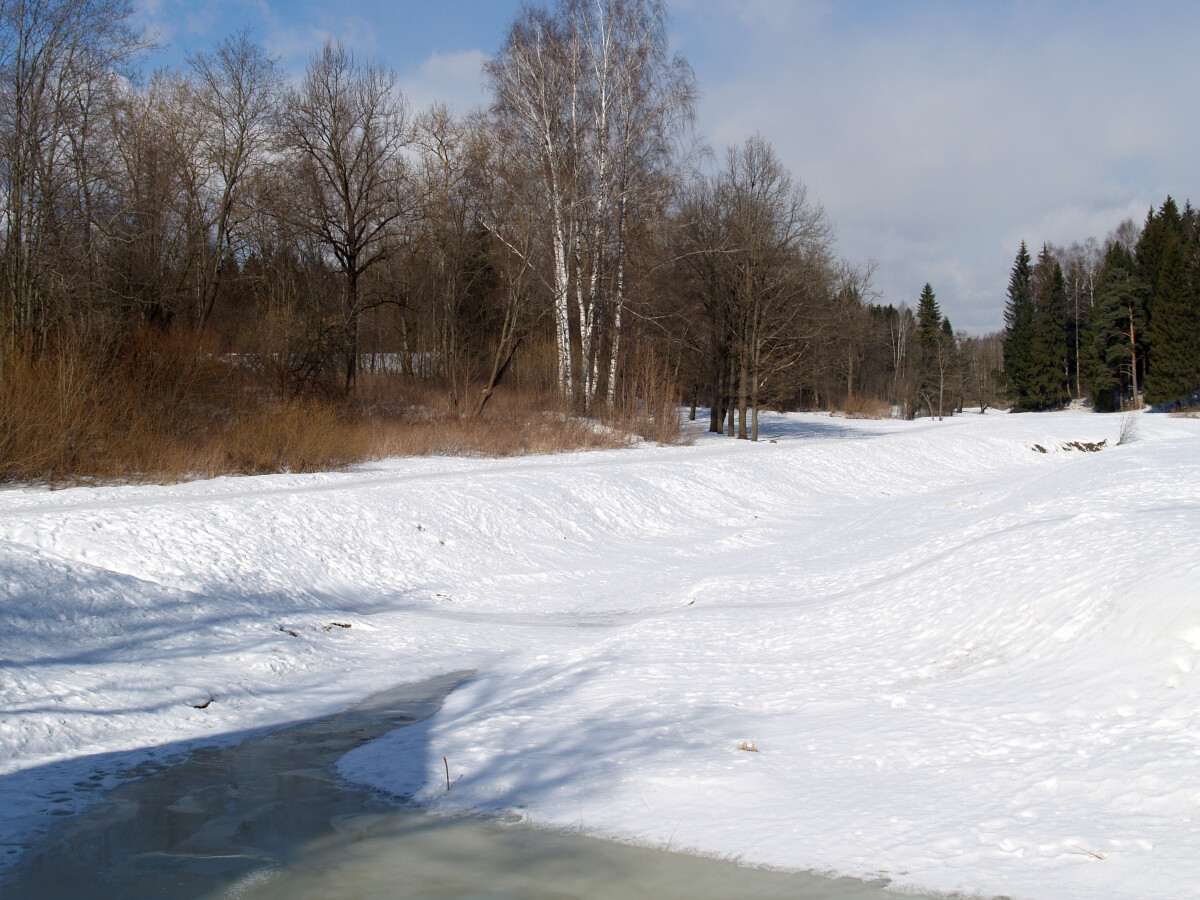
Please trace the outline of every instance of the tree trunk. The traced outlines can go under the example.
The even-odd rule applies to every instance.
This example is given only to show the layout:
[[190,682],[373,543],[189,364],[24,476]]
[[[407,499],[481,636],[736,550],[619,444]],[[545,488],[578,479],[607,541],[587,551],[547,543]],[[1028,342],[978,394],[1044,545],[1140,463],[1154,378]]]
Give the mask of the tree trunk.
[[573,375],[569,315],[569,262],[567,256],[569,244],[564,233],[563,218],[557,193],[557,181],[552,181],[552,198],[554,274],[554,303],[558,386],[563,395],[574,402]]
[[722,368],[718,362],[713,380],[711,391],[710,416],[710,424],[709,431],[713,433],[720,433],[723,419],[722,394]]
[[734,386],[736,382],[736,359],[731,355],[730,360],[729,378],[727,386],[727,394],[728,420],[726,433],[728,437],[734,437],[735,433],[735,423],[736,405],[734,391]]
[[198,331],[202,334],[206,329],[215,305],[223,272],[225,245],[228,241],[228,222],[232,212],[232,199],[233,185],[231,183],[226,185],[222,198],[217,223],[217,232],[215,238],[215,257],[212,269],[209,275],[198,323]]
[[608,394],[610,406],[615,400],[615,391],[618,361],[621,345],[621,337],[624,290],[624,261],[622,255],[618,259],[616,292],[615,301],[611,356],[609,364],[608,385]]
[[739,393],[738,400],[739,412],[738,439],[748,439],[747,422],[748,396],[748,373],[744,354],[739,366]]
[[1136,332],[1134,320],[1134,312],[1130,303],[1129,307],[1130,329],[1129,333],[1130,341],[1131,365],[1132,408],[1136,409],[1140,407],[1138,384],[1136,344]]
[[358,359],[358,334],[359,318],[357,274],[352,263],[347,274],[347,281],[345,299],[344,319],[347,345],[345,376],[345,392],[348,397],[355,387]]

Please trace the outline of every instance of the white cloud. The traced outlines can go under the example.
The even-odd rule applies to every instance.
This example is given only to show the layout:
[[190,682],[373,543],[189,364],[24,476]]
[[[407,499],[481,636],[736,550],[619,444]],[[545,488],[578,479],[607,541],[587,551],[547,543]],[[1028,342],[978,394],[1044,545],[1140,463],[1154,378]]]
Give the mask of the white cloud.
[[327,40],[339,40],[358,56],[363,58],[375,56],[379,52],[378,34],[372,23],[363,17],[355,14],[342,15],[324,14],[310,20],[297,22],[285,21],[269,9],[264,16],[268,26],[263,41],[266,50],[283,61],[286,68],[297,76],[312,55],[319,52]]
[[[1135,15],[1087,17],[1046,13],[1037,7],[1006,8],[852,4],[830,15],[809,15],[790,25],[762,10],[757,18],[729,13],[723,0],[699,1],[679,17],[692,53],[703,34],[722,33],[726,52],[693,59],[705,94],[699,123],[718,150],[757,131],[763,134],[839,225],[841,252],[853,260],[877,260],[877,282],[889,302],[911,301],[929,280],[956,326],[975,330],[999,327],[1007,275],[1018,241],[1066,243],[1105,234],[1129,214],[1138,220],[1170,190],[1182,199],[1196,186],[1191,151],[1200,141],[1200,127],[1175,85],[1195,83],[1189,69],[1195,27],[1133,29]],[[876,11],[894,21],[877,22]]]
[[400,78],[401,87],[410,106],[414,111],[425,108],[436,101],[445,103],[458,114],[465,114],[478,107],[486,101],[482,68],[489,56],[479,50],[468,50],[455,53],[435,53],[425,59],[415,71]]

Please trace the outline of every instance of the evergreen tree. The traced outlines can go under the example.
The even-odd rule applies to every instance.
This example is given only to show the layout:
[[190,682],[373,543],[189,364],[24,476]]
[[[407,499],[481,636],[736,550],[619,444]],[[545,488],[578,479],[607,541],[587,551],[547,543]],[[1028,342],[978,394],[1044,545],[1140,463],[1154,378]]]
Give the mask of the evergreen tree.
[[938,333],[942,326],[943,317],[940,308],[930,284],[926,283],[919,298],[917,307],[918,341],[921,346],[926,349],[931,349],[936,346]]
[[1133,258],[1121,244],[1115,242],[1108,251],[1098,284],[1092,334],[1093,365],[1091,383],[1092,400],[1097,409],[1108,410],[1119,408],[1127,396],[1135,406],[1139,387],[1140,365],[1145,343],[1144,299],[1147,292],[1141,280],[1135,273],[1136,264]]
[[[1164,262],[1171,246],[1183,240],[1185,223],[1173,198],[1168,196],[1157,213],[1151,208],[1135,251],[1135,274],[1144,289],[1144,305],[1143,312],[1147,329],[1151,329],[1158,300],[1159,284]],[[1140,380],[1145,381],[1153,367],[1155,354],[1151,330],[1146,331],[1147,342],[1140,365]]]
[[1153,288],[1157,283],[1166,251],[1169,245],[1183,236],[1183,219],[1173,198],[1168,196],[1157,213],[1152,208],[1148,213],[1147,218],[1135,251],[1136,273],[1148,287]]
[[1067,310],[1065,283],[1061,267],[1048,248],[1044,247],[1039,256],[1033,279],[1034,308],[1024,391],[1017,399],[1016,408],[1020,410],[1040,410],[1062,407],[1069,398],[1069,342],[1070,322]]
[[1022,241],[1011,272],[1005,314],[1005,330],[1003,342],[1004,370],[1015,406],[1019,409],[1028,391],[1028,381],[1031,363],[1034,311],[1031,261],[1026,245]]
[[1150,404],[1186,403],[1192,392],[1200,388],[1200,307],[1196,278],[1197,252],[1194,244],[1186,251],[1182,241],[1174,241],[1167,248],[1162,259],[1157,288],[1154,297],[1155,315],[1148,329],[1155,361],[1145,377],[1145,399]]
[[953,335],[947,320],[943,316],[930,284],[926,283],[919,298],[916,312],[918,361],[916,386],[920,404],[926,408],[930,416],[943,417],[947,401],[946,393],[952,382],[953,368]]

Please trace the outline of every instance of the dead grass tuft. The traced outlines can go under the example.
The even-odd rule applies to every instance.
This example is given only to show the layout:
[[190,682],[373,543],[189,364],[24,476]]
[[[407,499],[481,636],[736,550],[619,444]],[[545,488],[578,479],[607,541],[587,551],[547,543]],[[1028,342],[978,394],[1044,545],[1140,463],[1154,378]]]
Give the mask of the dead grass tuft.
[[742,751],[753,752],[759,752],[756,743],[743,740],[738,749]]
[[861,396],[846,398],[841,406],[844,417],[854,419],[888,419],[892,417],[892,408],[890,404],[876,398]]
[[651,352],[638,347],[624,362],[613,405],[601,413],[600,420],[618,431],[636,435],[660,445],[689,444],[695,440],[695,433],[684,431],[680,389],[675,379],[667,369]]

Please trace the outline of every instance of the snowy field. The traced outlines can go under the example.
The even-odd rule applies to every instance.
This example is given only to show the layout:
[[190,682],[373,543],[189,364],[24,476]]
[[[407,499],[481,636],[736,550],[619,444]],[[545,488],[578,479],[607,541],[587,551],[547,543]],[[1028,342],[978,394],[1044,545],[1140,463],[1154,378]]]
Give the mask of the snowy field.
[[[439,812],[516,813],[533,823],[774,866],[893,879],[893,887],[1053,900],[1196,896],[1200,877],[1200,420],[1137,415],[1138,441],[1115,447],[1122,418],[1070,412],[1038,415],[969,414],[942,422],[855,421],[819,415],[768,416],[758,445],[702,436],[695,445],[508,460],[397,459],[333,474],[220,479],[182,485],[0,491],[0,867],[16,861],[20,845],[139,760],[176,758],[192,742],[237,742],[251,729],[330,712],[381,688],[461,668],[478,672],[431,720],[397,731],[342,758],[345,775],[404,794]],[[1094,454],[1062,445],[1105,440]]]

